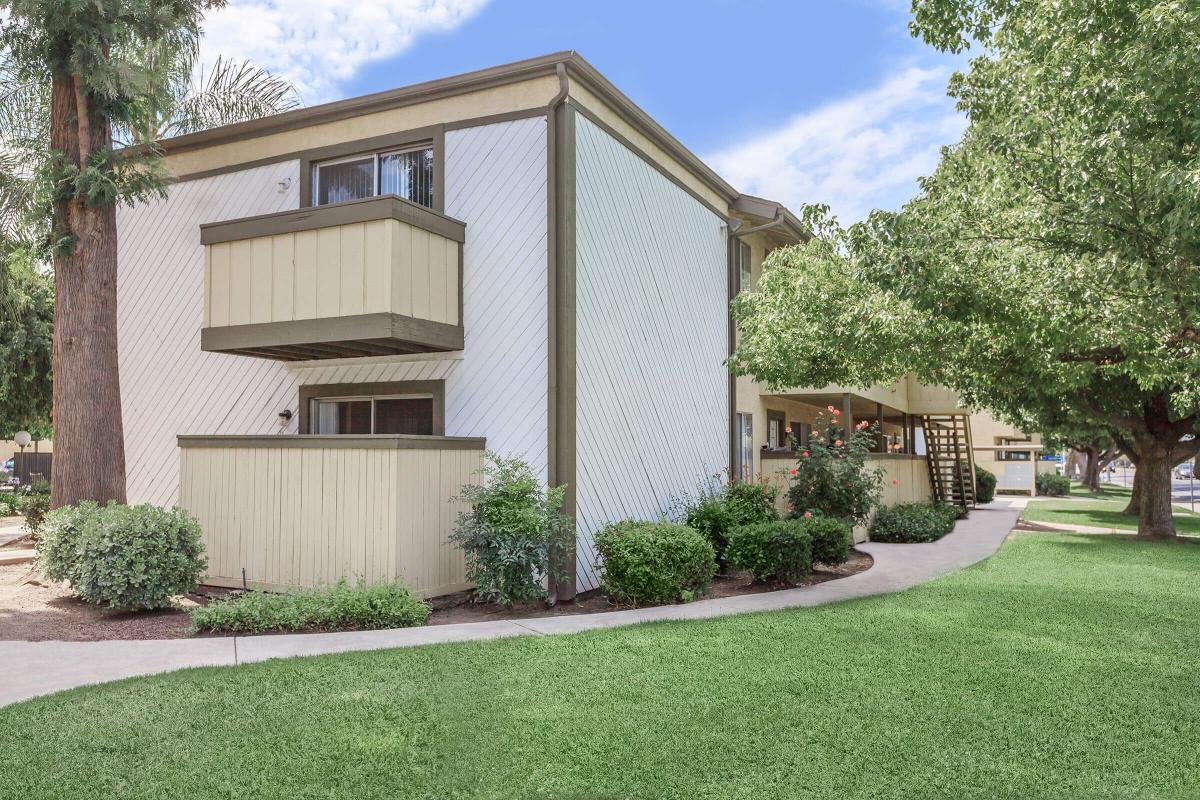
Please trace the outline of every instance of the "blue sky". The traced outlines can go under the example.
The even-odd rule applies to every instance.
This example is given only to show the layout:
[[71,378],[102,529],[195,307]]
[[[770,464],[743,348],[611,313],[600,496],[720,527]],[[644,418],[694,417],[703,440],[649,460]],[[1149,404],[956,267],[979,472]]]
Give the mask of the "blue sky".
[[295,81],[306,104],[348,97],[566,49],[577,50],[652,116],[741,190],[781,200],[794,208],[805,202],[828,202],[845,221],[856,221],[874,207],[896,208],[916,191],[916,178],[935,166],[938,147],[956,140],[964,124],[943,91],[949,75],[963,60],[934,52],[906,32],[908,0],[740,0],[607,0],[603,2],[528,0],[234,0],[206,22],[205,60],[221,55],[248,58]]

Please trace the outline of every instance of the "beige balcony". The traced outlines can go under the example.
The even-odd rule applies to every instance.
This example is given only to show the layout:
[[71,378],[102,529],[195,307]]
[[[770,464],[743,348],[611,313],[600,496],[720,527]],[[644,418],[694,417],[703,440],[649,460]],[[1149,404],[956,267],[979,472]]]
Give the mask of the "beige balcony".
[[201,242],[205,249],[205,302],[201,346],[204,351],[239,354],[287,361],[459,350],[463,347],[462,312],[462,252],[465,224],[398,197],[391,195],[210,224],[201,226]]

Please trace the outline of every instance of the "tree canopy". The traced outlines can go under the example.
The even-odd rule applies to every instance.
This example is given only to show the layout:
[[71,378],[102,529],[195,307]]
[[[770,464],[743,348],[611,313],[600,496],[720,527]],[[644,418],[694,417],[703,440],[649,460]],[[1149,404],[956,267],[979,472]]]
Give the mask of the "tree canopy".
[[921,182],[919,195],[897,213],[878,212],[845,231],[819,206],[804,213],[819,238],[813,244],[778,251],[768,260],[759,290],[734,302],[742,336],[732,366],[777,386],[836,382],[866,385],[909,373],[958,391],[965,401],[1032,430],[1093,430],[1113,433],[1140,456],[1138,471],[1157,475],[1158,494],[1142,507],[1142,532],[1170,535],[1169,466],[1195,454],[1200,382],[1197,315],[1200,310],[1200,63],[1200,7],[1193,3],[1138,0],[1099,4],[1085,0],[916,0],[913,29],[934,45],[953,50],[973,43],[984,50],[948,86],[970,124],[961,141],[945,149],[935,173]]

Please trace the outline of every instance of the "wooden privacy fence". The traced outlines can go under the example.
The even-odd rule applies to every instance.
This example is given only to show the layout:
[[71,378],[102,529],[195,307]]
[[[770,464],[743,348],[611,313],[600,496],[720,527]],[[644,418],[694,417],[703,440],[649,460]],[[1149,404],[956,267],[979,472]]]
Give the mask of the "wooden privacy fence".
[[425,597],[466,589],[463,552],[448,542],[461,505],[448,502],[482,465],[485,440],[477,438],[414,436],[180,436],[181,468],[180,505],[199,519],[209,560],[208,584],[241,588],[242,584],[268,589],[316,586],[360,577],[372,583],[399,579]]

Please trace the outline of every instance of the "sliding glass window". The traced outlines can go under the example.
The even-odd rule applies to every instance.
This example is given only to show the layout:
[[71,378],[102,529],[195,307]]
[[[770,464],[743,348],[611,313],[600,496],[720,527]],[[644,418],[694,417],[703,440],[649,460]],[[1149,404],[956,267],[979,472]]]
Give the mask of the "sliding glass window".
[[434,172],[434,155],[432,146],[419,147],[352,157],[314,164],[312,172],[314,206],[362,199],[380,195],[393,194],[427,207],[432,207],[434,194],[433,178]]

